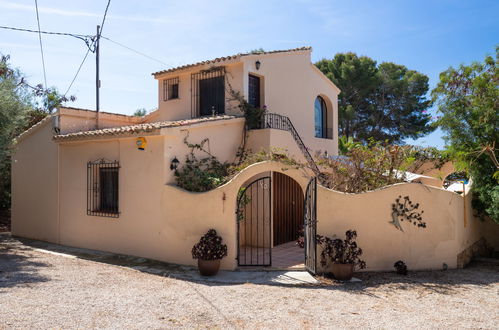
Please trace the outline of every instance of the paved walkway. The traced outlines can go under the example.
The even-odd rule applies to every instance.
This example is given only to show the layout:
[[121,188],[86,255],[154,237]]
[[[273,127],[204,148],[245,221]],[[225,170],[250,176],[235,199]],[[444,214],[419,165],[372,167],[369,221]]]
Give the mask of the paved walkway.
[[302,270],[305,268],[304,261],[304,249],[297,246],[296,241],[285,243],[274,247],[272,250],[272,268],[285,269],[289,269]]

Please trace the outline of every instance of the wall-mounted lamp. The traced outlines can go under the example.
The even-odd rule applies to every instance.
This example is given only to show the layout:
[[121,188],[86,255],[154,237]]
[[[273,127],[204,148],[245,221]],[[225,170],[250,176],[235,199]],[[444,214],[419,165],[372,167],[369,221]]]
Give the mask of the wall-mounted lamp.
[[179,164],[179,160],[175,157],[171,160],[170,169],[172,170],[176,170]]
[[255,66],[256,70],[260,70],[259,69],[261,65],[261,63],[258,59],[255,63]]

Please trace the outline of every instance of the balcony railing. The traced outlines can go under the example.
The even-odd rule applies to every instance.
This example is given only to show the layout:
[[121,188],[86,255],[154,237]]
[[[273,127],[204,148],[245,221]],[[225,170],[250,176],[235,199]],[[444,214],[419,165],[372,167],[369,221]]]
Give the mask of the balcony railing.
[[316,176],[320,176],[320,171],[318,167],[305,144],[289,118],[289,117],[274,113],[265,113],[262,118],[260,127],[255,127],[251,129],[262,129],[269,128],[282,130],[287,131],[291,134],[308,163],[310,167]]

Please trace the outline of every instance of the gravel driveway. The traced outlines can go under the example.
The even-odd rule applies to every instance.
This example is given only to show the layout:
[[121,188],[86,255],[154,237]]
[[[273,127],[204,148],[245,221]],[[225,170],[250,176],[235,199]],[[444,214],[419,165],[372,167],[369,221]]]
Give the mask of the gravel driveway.
[[0,328],[235,328],[272,328],[276,329],[315,328],[499,328],[499,267],[497,263],[475,263],[466,269],[428,272],[413,272],[406,276],[400,276],[393,273],[364,273],[359,275],[361,283],[335,283],[310,286],[287,286],[247,284],[227,284],[182,280],[151,274],[128,267],[41,251],[28,242],[23,243],[6,235],[0,235]]

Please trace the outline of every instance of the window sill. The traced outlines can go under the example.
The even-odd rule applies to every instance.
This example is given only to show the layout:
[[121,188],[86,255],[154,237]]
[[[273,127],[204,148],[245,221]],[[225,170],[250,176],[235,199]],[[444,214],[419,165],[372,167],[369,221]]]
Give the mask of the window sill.
[[177,98],[176,98],[165,100],[162,101],[164,102],[177,101],[182,99],[179,97]]
[[111,212],[103,210],[97,210],[93,211],[87,212],[87,215],[90,216],[102,217],[111,218],[119,218],[120,214],[120,212],[114,213],[116,212]]

